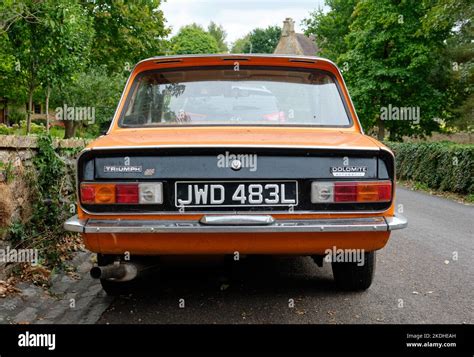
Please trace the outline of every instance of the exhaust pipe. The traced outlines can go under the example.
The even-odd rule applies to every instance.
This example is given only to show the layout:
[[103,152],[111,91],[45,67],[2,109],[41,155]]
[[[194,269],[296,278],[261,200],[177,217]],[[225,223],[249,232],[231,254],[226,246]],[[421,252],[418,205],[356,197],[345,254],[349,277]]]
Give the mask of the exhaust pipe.
[[134,279],[138,275],[140,268],[135,264],[126,262],[128,263],[116,263],[104,266],[95,266],[91,268],[90,272],[90,276],[94,279],[113,279],[116,281],[129,281]]

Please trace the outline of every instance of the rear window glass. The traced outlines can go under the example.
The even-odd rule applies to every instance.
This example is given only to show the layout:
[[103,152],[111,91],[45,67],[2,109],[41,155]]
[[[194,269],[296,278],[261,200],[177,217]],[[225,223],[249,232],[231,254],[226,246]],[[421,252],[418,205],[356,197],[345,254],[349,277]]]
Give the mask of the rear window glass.
[[137,76],[126,101],[119,125],[123,127],[142,127],[176,125],[303,125],[326,126],[349,126],[351,123],[336,83],[329,73],[322,71],[256,68],[250,69],[241,67],[238,71],[231,69],[189,69],[177,71],[148,71]]

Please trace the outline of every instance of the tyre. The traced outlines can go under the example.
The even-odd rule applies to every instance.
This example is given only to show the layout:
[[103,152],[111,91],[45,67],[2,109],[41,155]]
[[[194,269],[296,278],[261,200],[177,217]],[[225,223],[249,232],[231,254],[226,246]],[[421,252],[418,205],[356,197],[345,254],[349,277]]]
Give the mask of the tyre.
[[101,279],[100,278],[100,282],[104,291],[105,291],[108,296],[113,296],[128,295],[133,292],[133,290],[132,286],[134,285],[133,282],[116,282],[111,280]]
[[375,272],[376,260],[376,251],[364,253],[362,266],[361,264],[356,262],[332,262],[332,267],[334,279],[337,287],[342,290],[349,291],[362,291],[367,289],[371,286]]
[[[100,279],[100,282],[104,291],[105,291],[107,295],[112,296],[128,295],[133,291],[134,281],[121,282],[117,282],[112,280],[104,279]],[[115,261],[116,256],[112,255],[97,254],[97,262],[99,266],[103,266],[111,264]]]

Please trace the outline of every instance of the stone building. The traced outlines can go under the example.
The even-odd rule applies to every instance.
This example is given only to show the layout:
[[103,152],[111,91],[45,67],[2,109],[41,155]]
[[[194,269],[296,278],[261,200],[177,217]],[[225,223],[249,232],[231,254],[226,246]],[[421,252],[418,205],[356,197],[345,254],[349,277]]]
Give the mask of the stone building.
[[309,56],[315,56],[318,54],[319,50],[316,45],[315,40],[313,36],[308,37],[303,34],[295,32],[294,25],[294,21],[290,18],[286,18],[283,23],[283,26],[280,40],[273,54],[287,54]]

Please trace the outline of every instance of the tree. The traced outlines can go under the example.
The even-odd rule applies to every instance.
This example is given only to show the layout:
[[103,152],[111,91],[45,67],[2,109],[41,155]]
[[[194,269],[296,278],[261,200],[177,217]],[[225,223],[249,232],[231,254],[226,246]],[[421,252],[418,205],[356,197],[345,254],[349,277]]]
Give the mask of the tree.
[[[48,114],[50,94],[54,97],[54,102],[71,106],[97,107],[96,115],[100,118],[110,118],[110,97],[99,99],[103,93],[114,93],[116,101],[120,95],[120,90],[112,91],[109,87],[118,83],[123,84],[124,75],[128,73],[134,64],[143,58],[165,53],[168,43],[164,38],[169,34],[169,29],[164,26],[163,14],[159,7],[161,0],[141,0],[130,2],[119,0],[26,0],[22,1],[4,0],[0,2],[0,97],[19,104],[28,103],[27,132],[29,132],[34,98],[46,94],[46,105]],[[73,136],[78,125],[72,121],[65,121],[65,137]],[[73,85],[82,90],[80,94],[74,91]],[[97,76],[95,86],[94,76]]]
[[[326,15],[319,13],[305,23],[313,24],[314,28],[308,28],[306,33],[316,33],[318,44],[343,70],[361,121],[365,127],[378,126],[378,139],[385,138],[385,130],[389,129],[391,140],[399,140],[405,135],[428,135],[439,128],[439,122],[433,119],[443,117],[444,113],[449,69],[449,64],[442,55],[446,47],[444,43],[451,27],[448,23],[434,30],[425,28],[420,19],[424,19],[436,1],[404,2],[397,3],[389,0],[373,0],[357,1],[345,4],[341,1],[333,0],[326,3],[334,7]],[[418,123],[405,120],[385,121],[381,113],[390,106],[401,108],[419,108],[420,119]],[[350,8],[355,4],[352,12]]]
[[82,72],[77,74],[69,81],[63,83],[59,90],[53,93],[52,98],[52,102],[61,113],[65,112],[64,107],[85,108],[87,108],[88,113],[94,113],[93,118],[85,118],[90,122],[70,120],[65,120],[66,127],[65,134],[65,138],[74,137],[77,129],[87,124],[87,129],[88,133],[95,137],[109,126],[122,91],[126,78],[123,74],[108,74],[106,66],[90,68],[87,72]]
[[281,28],[277,26],[270,26],[264,29],[257,28],[242,38],[237,40],[234,44],[231,53],[273,53],[280,39],[281,35]]
[[[250,34],[247,34],[247,35],[243,37],[236,40],[233,44],[231,49],[231,53],[248,53],[250,52],[246,47],[247,44],[250,43]],[[247,52],[244,51],[248,50],[247,51]]]
[[[46,26],[41,26],[36,34],[43,42],[41,66],[38,72],[38,77],[45,91],[46,123],[47,132],[49,132],[49,102],[52,88],[55,86],[61,86],[62,83],[70,81],[73,74],[81,71],[88,63],[93,32],[90,19],[85,13],[84,9],[76,1],[66,0],[62,0],[51,3],[46,1],[44,10],[46,15],[43,21]],[[66,130],[66,134],[70,133],[72,129],[73,123],[69,122],[65,122]]]
[[201,27],[195,24],[192,24],[181,28],[177,34],[171,39],[171,44],[173,53],[178,54],[200,54],[217,53],[219,52],[219,48],[215,38],[208,33]]
[[[399,140],[405,135],[428,135],[439,127],[439,123],[433,119],[440,117],[444,109],[445,93],[447,87],[449,67],[441,54],[445,47],[444,42],[450,29],[448,25],[437,31],[425,31],[420,21],[427,13],[427,4],[422,2],[393,4],[390,0],[377,1],[371,0],[357,3],[353,16],[354,20],[350,26],[350,32],[346,37],[348,51],[339,59],[350,66],[346,76],[352,85],[355,101],[362,103],[360,112],[365,121],[378,126],[378,139],[385,138],[385,129],[389,128],[391,140]],[[382,120],[381,110],[391,105],[401,108],[419,108],[420,119],[419,124],[401,120],[387,121]]]
[[43,4],[32,1],[21,3],[21,6],[16,6],[13,2],[3,3],[1,7],[1,14],[7,14],[8,20],[2,20],[2,30],[5,31],[8,37],[8,44],[14,56],[15,68],[18,80],[26,90],[28,99],[27,128],[27,133],[29,133],[31,122],[31,114],[33,107],[33,94],[38,84],[37,74],[39,66],[39,59],[38,55],[41,49],[41,42],[32,40],[37,30],[41,25],[41,8]]
[[222,25],[218,25],[212,21],[211,21],[208,27],[208,32],[216,41],[220,52],[224,53],[228,53],[228,48],[226,42],[225,44],[225,40],[227,36],[227,34]]
[[105,0],[81,0],[82,5],[93,19],[93,25],[95,34],[91,55],[91,60],[94,66],[101,66],[105,65],[110,73],[128,70],[136,63],[145,58],[165,54],[167,43],[164,39],[168,36],[170,30],[165,25],[163,13],[159,8],[161,0],[137,0],[133,1]]
[[[8,105],[10,103],[20,104],[24,105],[27,99],[26,93],[25,82],[21,75],[20,68],[16,62],[13,49],[9,40],[7,33],[0,31],[0,98],[3,98],[5,101],[3,105]],[[1,106],[0,109],[4,109]]]
[[29,133],[31,124],[31,115],[33,108],[33,96],[36,89],[41,87],[43,81],[48,89],[60,76],[65,77],[66,73],[77,69],[78,64],[86,58],[84,51],[88,48],[88,42],[91,38],[87,22],[82,9],[74,0],[61,0],[55,1],[51,0],[37,1],[31,0],[22,2],[19,6],[13,2],[4,10],[14,15],[6,25],[2,26],[8,37],[8,41],[15,59],[15,70],[22,79],[28,94],[27,133]]
[[310,14],[310,17],[303,20],[303,24],[306,26],[305,35],[314,35],[321,50],[320,55],[335,61],[337,60],[339,55],[347,52],[347,45],[344,37],[349,33],[349,27],[353,20],[352,16],[355,6],[359,0],[326,0],[326,4],[330,9],[326,14],[321,10],[315,11]]
[[474,108],[474,43],[472,40],[474,37],[474,4],[468,0],[439,0],[436,5],[431,8],[423,22],[423,26],[426,31],[442,31],[446,27],[452,27],[446,42],[446,50],[443,54],[451,65],[449,89],[447,91],[448,96],[446,104],[446,110],[445,114],[449,123],[457,128],[461,130],[470,131],[474,130],[474,122],[473,118]]

